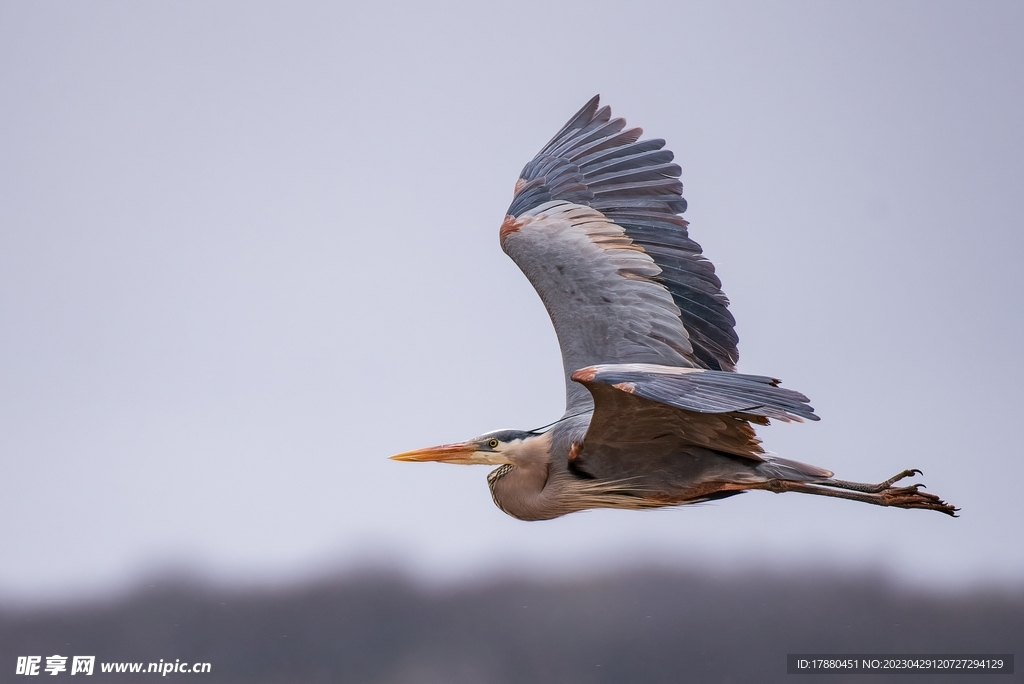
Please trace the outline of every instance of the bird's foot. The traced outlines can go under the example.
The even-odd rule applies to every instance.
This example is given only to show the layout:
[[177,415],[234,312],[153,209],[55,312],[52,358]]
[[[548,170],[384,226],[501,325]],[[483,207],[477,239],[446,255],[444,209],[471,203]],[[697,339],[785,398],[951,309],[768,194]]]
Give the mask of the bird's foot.
[[855,491],[869,493],[881,493],[891,488],[893,484],[909,477],[916,475],[923,475],[922,471],[918,469],[907,469],[880,483],[876,484],[870,484],[853,482],[831,478],[816,483],[822,485]]
[[920,490],[925,486],[919,483],[903,487],[893,487],[895,483],[910,477],[924,474],[918,469],[907,469],[878,484],[867,484],[834,479],[823,480],[815,484],[862,493],[865,498],[859,500],[886,506],[935,510],[956,518],[959,509],[945,502],[937,496]]
[[922,474],[920,470],[910,469],[901,472],[889,479],[877,484],[860,483],[834,479],[830,478],[813,482],[796,482],[785,480],[773,480],[764,484],[763,488],[776,492],[793,491],[859,501],[881,506],[935,510],[956,518],[958,509],[930,492],[921,491],[924,485],[918,484],[901,487],[893,487],[895,483],[912,476]]
[[881,505],[905,508],[917,508],[929,510],[935,510],[956,518],[959,509],[947,503],[937,496],[929,492],[920,491],[923,485],[916,484],[905,487],[888,487],[877,494],[883,501]]

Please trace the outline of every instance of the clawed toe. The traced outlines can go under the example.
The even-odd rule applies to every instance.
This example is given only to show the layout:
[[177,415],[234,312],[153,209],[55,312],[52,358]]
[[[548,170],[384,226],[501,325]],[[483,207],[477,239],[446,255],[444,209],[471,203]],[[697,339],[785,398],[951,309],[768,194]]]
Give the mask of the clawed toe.
[[903,508],[916,508],[938,511],[957,518],[956,514],[959,509],[945,502],[938,496],[929,492],[919,491],[924,486],[919,483],[905,487],[889,488],[880,493],[884,505]]
[[923,475],[920,469],[907,469],[887,480],[876,484],[854,482],[830,478],[809,482],[796,482],[784,480],[772,480],[763,484],[762,488],[776,492],[793,491],[858,501],[887,507],[914,508],[938,511],[956,518],[958,509],[930,492],[922,491],[924,485],[919,483],[897,487],[892,484],[916,475]]
[[909,477],[916,475],[924,475],[921,470],[915,468],[905,470],[878,485],[881,490],[888,488],[893,484]]
[[[900,481],[915,475],[923,475],[922,471],[918,469],[909,469],[903,471],[884,481],[876,484],[870,484],[840,480],[833,478],[820,481],[816,484],[854,491],[875,494],[879,494],[893,489],[892,485]],[[920,487],[924,485],[914,485]]]

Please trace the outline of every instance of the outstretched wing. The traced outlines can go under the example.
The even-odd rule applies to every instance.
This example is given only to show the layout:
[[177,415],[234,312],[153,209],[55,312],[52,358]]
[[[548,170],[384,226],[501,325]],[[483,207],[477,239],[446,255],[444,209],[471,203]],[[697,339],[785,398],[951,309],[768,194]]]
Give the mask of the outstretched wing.
[[702,256],[700,246],[687,236],[687,224],[678,214],[685,210],[679,167],[661,140],[640,140],[641,128],[626,129],[623,118],[612,119],[608,106],[599,108],[597,96],[581,109],[523,170],[516,186],[516,193],[500,231],[502,248],[522,269],[536,289],[551,316],[561,348],[566,381],[567,411],[577,411],[591,403],[590,393],[569,378],[579,368],[606,363],[642,363],[732,371],[739,357],[733,319],[712,264]]
[[572,454],[575,468],[595,478],[618,478],[639,474],[647,476],[652,472],[681,474],[693,468],[707,450],[725,453],[760,463],[764,473],[787,479],[818,479],[831,476],[829,471],[768,454],[763,450],[751,424],[767,424],[770,418],[786,422],[818,419],[806,396],[796,391],[780,387],[778,380],[768,377],[698,369],[689,369],[640,364],[594,366],[577,371],[572,377],[593,393],[595,410],[582,443]]

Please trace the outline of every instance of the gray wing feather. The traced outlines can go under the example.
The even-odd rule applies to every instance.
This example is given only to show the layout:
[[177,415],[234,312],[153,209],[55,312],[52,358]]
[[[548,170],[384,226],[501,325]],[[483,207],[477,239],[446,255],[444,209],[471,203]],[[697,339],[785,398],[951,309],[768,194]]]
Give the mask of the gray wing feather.
[[622,472],[642,466],[650,453],[657,452],[680,455],[690,452],[694,448],[726,453],[759,462],[764,461],[764,451],[750,422],[768,422],[764,417],[725,411],[713,413],[682,409],[666,402],[649,399],[635,392],[625,391],[623,382],[616,385],[585,379],[584,375],[590,369],[585,369],[575,375],[594,397],[595,408],[582,443],[583,458],[595,476],[610,472]]
[[[759,478],[813,481],[833,476],[830,470],[781,458],[763,450],[750,423],[767,424],[769,418],[785,421],[818,420],[804,395],[778,386],[778,381],[770,377],[636,364],[598,366],[579,370],[573,377],[588,388],[595,398],[595,410],[580,444],[569,452],[569,467],[581,476],[599,478],[628,478],[653,491],[684,491],[690,485],[712,481],[740,482],[747,478]],[[753,470],[721,457],[722,452],[757,463]]]
[[755,416],[783,421],[819,420],[805,395],[790,389],[779,387],[779,380],[770,377],[723,372],[640,364],[608,364],[582,369],[573,374],[572,378],[590,387],[595,384],[610,385],[621,391],[652,401],[688,411],[710,414],[734,413],[748,419]]
[[624,119],[612,118],[609,107],[599,107],[599,98],[594,96],[523,169],[508,214],[515,219],[548,202],[560,200],[594,208],[622,229],[635,247],[644,250],[662,271],[651,278],[665,286],[674,302],[688,338],[687,364],[709,369],[732,371],[738,359],[736,326],[712,264],[702,256],[701,246],[687,236],[687,222],[677,215],[687,209],[679,179],[681,170],[662,139],[640,140],[642,128],[626,129]]
[[502,226],[502,246],[535,287],[551,317],[562,352],[567,394],[567,412],[577,412],[591,405],[591,394],[569,378],[576,369],[603,363],[650,363],[675,366],[692,366],[692,349],[677,306],[665,286],[654,278],[662,271],[646,252],[636,247],[623,229],[592,208],[562,201],[552,201],[521,214],[518,218]]
[[569,467],[586,477],[641,477],[649,487],[661,481],[679,483],[717,477],[730,478],[755,475],[755,471],[711,472],[716,468],[730,469],[729,460],[719,457],[723,453],[760,463],[758,473],[789,479],[818,479],[832,475],[823,469],[782,459],[764,451],[750,423],[767,424],[769,418],[787,421],[817,419],[803,394],[779,387],[777,379],[731,373],[640,364],[599,365],[579,370],[572,376],[592,393],[596,406],[581,444],[571,451]]

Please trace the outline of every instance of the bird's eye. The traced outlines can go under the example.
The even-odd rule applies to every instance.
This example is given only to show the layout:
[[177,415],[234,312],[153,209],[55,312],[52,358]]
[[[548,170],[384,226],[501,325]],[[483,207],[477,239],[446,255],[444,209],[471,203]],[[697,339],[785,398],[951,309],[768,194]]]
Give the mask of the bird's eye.
[[490,439],[488,442],[488,446],[492,449],[494,449],[499,445],[499,441],[496,439]]

